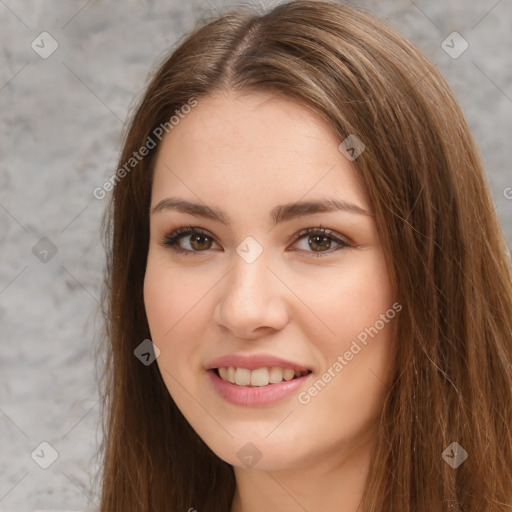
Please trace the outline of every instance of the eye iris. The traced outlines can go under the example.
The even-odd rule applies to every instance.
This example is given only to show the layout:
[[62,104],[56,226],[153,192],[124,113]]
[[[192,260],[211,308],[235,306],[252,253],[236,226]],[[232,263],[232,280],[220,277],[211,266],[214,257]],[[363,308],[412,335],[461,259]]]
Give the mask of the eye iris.
[[207,236],[201,234],[197,234],[195,235],[191,235],[190,240],[191,246],[192,246],[194,250],[206,250],[210,248],[212,243],[212,240]]
[[309,237],[309,245],[313,251],[321,251],[329,249],[331,244],[331,241],[329,237],[321,235],[313,235]]

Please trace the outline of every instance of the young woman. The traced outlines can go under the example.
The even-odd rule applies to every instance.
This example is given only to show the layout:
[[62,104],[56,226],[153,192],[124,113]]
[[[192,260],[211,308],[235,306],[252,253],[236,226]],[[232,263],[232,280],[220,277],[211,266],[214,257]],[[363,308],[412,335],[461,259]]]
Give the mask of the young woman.
[[258,510],[366,512],[510,511],[512,507],[512,281],[509,255],[493,207],[479,154],[461,111],[448,86],[429,60],[411,43],[369,14],[333,3],[298,1],[280,5],[263,16],[241,11],[224,15],[197,28],[157,70],[133,118],[116,173],[107,226],[109,262],[105,302],[110,349],[106,367],[104,460],[101,511],[249,512]]

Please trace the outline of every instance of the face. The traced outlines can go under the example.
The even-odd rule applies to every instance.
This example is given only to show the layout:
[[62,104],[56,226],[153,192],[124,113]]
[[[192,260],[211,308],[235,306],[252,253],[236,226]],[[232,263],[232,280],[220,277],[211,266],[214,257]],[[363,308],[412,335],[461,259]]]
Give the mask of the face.
[[163,139],[155,165],[150,218],[150,241],[144,289],[146,311],[153,342],[161,350],[157,363],[172,398],[196,432],[218,456],[234,466],[276,470],[305,466],[332,456],[341,457],[372,441],[377,417],[385,395],[391,363],[393,318],[401,307],[395,303],[371,205],[350,162],[338,148],[341,140],[324,122],[304,106],[266,94],[239,96],[227,94],[203,98]]

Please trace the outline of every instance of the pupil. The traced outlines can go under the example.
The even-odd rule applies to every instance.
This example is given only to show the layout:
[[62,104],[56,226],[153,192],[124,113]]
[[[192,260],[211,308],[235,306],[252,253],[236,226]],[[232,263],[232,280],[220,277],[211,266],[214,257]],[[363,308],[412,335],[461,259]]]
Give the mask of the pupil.
[[309,246],[315,251],[320,251],[331,248],[330,247],[330,240],[328,237],[320,235],[316,235],[311,237],[310,236]]

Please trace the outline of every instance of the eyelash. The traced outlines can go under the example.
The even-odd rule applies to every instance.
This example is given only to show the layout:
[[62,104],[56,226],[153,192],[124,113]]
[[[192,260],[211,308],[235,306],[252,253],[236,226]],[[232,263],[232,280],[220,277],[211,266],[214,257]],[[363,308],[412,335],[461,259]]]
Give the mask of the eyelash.
[[[170,248],[177,253],[189,256],[210,250],[200,251],[195,251],[181,248],[178,244],[179,240],[188,235],[198,234],[206,236],[215,241],[213,236],[209,233],[201,228],[190,225],[189,226],[177,228],[166,235],[160,243],[161,246]],[[311,254],[315,257],[321,257],[332,253],[338,250],[348,248],[353,246],[345,240],[341,238],[329,229],[318,227],[316,228],[309,228],[302,230],[295,235],[293,242],[294,244],[306,236],[313,236],[317,235],[326,237],[340,245],[333,250],[321,251],[303,251]]]

